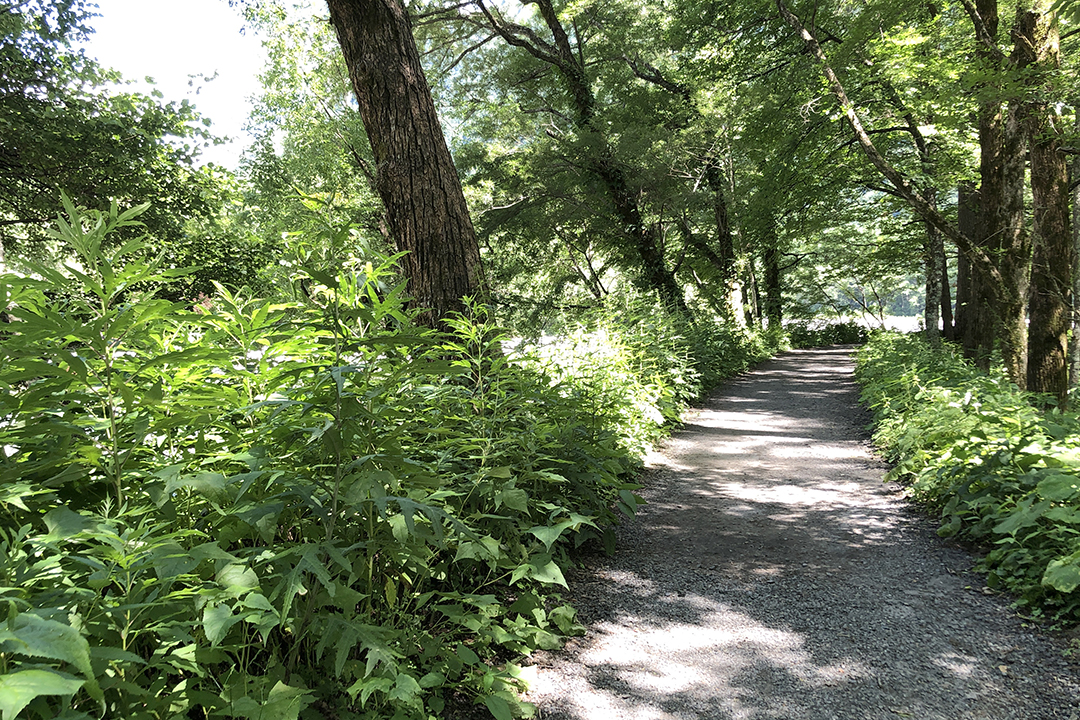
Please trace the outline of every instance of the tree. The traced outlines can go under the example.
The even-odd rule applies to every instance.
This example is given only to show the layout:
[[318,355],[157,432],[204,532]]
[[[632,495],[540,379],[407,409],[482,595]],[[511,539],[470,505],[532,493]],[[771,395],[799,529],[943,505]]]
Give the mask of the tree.
[[603,188],[606,201],[622,229],[627,253],[636,260],[631,272],[639,278],[642,286],[658,293],[663,302],[676,309],[686,311],[684,294],[665,258],[661,225],[647,220],[640,201],[640,195],[614,151],[611,138],[601,117],[602,109],[598,103],[586,56],[586,48],[579,28],[573,41],[551,0],[533,0],[524,4],[535,6],[540,17],[536,28],[508,20],[499,9],[480,0],[475,0],[476,13],[461,16],[466,23],[493,33],[509,45],[522,50],[541,65],[541,73],[554,71],[560,79],[569,103],[569,111],[563,118],[569,118],[572,132],[585,141],[584,154],[578,160]]
[[328,0],[331,20],[336,31],[374,157],[376,190],[385,205],[388,228],[399,250],[407,252],[402,262],[411,295],[425,311],[424,319],[432,325],[449,313],[466,309],[462,298],[479,295],[481,288],[479,247],[458,176],[446,144],[412,33],[410,18],[400,0]]
[[210,140],[195,109],[188,103],[164,103],[160,97],[118,91],[108,87],[121,79],[71,47],[89,32],[90,6],[83,0],[19,0],[0,3],[0,162],[0,254],[44,252],[47,224],[54,216],[63,190],[78,204],[94,208],[107,207],[111,199],[126,204],[151,203],[142,219],[145,230],[158,239],[175,265],[185,264],[183,254],[174,246],[185,238],[185,223],[214,216],[220,208],[220,178],[213,169],[194,167],[200,144]]

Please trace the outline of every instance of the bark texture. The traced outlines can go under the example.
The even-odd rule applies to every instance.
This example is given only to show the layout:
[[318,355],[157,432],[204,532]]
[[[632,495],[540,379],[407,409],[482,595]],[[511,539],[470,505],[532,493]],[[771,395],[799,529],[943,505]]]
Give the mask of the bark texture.
[[1061,407],[1067,402],[1068,386],[1067,339],[1071,321],[1071,291],[1073,256],[1069,211],[1068,167],[1061,151],[1060,120],[1053,102],[1053,87],[1047,75],[1060,67],[1058,33],[1049,16],[1049,1],[1037,0],[1029,10],[1019,12],[1017,20],[1018,47],[1022,49],[1019,64],[1021,68],[1033,68],[1043,91],[1025,105],[1025,117],[1029,141],[1035,241],[1029,309],[1030,320],[1027,373],[1029,390],[1053,394]]
[[376,163],[375,186],[385,206],[389,228],[399,250],[408,252],[401,263],[417,306],[427,310],[421,320],[434,326],[446,314],[464,309],[463,298],[481,293],[479,247],[460,183],[439,122],[412,33],[410,20],[401,0],[328,0],[331,21],[335,27]]
[[[955,337],[961,344],[964,355],[985,370],[989,368],[989,363],[995,341],[994,320],[991,312],[992,302],[990,291],[981,275],[973,272],[967,255],[961,251],[958,259],[956,301]],[[985,242],[985,232],[980,227],[982,220],[981,198],[978,190],[968,185],[962,185],[959,189],[958,223],[962,232]]]

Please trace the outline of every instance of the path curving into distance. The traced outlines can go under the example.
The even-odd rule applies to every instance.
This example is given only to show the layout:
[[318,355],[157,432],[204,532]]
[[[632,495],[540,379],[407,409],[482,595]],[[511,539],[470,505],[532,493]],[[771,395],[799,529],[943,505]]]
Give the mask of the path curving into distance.
[[860,720],[891,719],[1080,720],[1080,664],[1062,655],[1065,642],[1024,626],[1002,597],[986,595],[969,553],[936,537],[936,524],[908,507],[896,486],[882,483],[886,466],[873,455],[866,428],[870,416],[858,406],[849,347],[788,352],[722,387],[649,462],[643,493],[650,503],[622,528],[616,557],[592,557],[570,576],[570,595],[589,631],[559,652],[537,656],[530,695],[542,720]]

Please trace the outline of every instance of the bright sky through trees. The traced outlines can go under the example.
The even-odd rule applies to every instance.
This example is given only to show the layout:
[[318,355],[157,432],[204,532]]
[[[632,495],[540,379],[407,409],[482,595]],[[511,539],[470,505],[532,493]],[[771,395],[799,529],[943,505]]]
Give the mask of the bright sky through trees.
[[[167,100],[189,99],[202,113],[213,121],[212,131],[217,135],[233,138],[231,143],[206,149],[203,160],[233,168],[247,142],[242,131],[248,115],[248,98],[259,91],[257,75],[262,68],[264,56],[259,39],[251,31],[241,34],[243,19],[225,0],[190,0],[180,3],[169,0],[97,0],[99,17],[93,19],[95,31],[87,47],[88,54],[132,80],[138,80],[140,89],[147,90],[142,78],[150,75]],[[202,79],[216,73],[217,77],[209,82]]]

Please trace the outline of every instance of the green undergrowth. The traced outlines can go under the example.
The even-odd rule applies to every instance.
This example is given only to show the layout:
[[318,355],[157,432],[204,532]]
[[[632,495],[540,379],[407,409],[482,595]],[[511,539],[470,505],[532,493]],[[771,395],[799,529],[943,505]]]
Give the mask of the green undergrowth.
[[[611,526],[640,503],[631,481],[644,447],[719,373],[739,370],[765,347],[723,328],[665,323],[660,312],[628,308],[583,323],[558,352],[502,352],[503,337],[481,309],[451,320],[454,332],[438,333],[412,324],[390,258],[374,263],[337,259],[297,272],[297,302],[272,302],[225,290],[192,308],[155,298],[151,289],[184,273],[154,261],[142,240],[110,247],[110,234],[137,223],[138,210],[81,213],[69,205],[54,237],[77,258],[61,268],[38,266],[0,277],[6,321],[0,325],[0,592],[7,620],[0,630],[0,718],[389,718],[408,720],[486,713],[499,720],[533,715],[532,706],[519,700],[521,657],[582,630],[558,595],[574,547],[611,540]],[[349,232],[326,228],[311,242],[332,250],[350,243]]]
[[784,329],[791,346],[795,348],[812,348],[840,344],[862,344],[866,342],[870,334],[866,327],[853,321],[796,321],[784,325]]
[[942,514],[941,536],[970,540],[986,551],[978,563],[989,587],[1011,592],[1023,614],[1044,622],[1071,626],[1080,621],[1080,423],[1075,413],[1037,410],[1032,400],[1046,401],[1018,391],[1000,371],[985,375],[949,348],[934,349],[917,337],[886,333],[876,335],[857,355],[857,376],[863,388],[862,399],[876,412],[875,442],[894,465],[888,477],[907,484],[911,497]]
[[778,351],[778,339],[769,335],[749,333],[735,326],[669,314],[652,298],[614,299],[606,306],[562,320],[562,332],[541,342],[521,344],[523,364],[551,377],[575,403],[601,426],[612,428],[631,453],[640,457],[670,429],[686,407],[702,398],[722,381],[741,372]]

